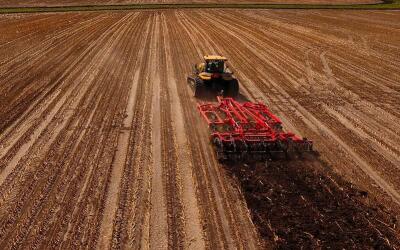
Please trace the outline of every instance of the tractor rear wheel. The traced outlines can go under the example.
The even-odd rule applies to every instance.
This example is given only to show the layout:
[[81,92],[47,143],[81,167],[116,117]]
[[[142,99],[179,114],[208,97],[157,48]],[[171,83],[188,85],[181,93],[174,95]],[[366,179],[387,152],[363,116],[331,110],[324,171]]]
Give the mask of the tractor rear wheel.
[[194,87],[194,96],[197,97],[201,97],[204,93],[204,88],[205,88],[203,80],[202,80],[199,78],[195,78]]
[[237,79],[232,79],[229,83],[229,84],[226,91],[226,95],[230,97],[236,98],[238,96],[239,92],[239,84]]

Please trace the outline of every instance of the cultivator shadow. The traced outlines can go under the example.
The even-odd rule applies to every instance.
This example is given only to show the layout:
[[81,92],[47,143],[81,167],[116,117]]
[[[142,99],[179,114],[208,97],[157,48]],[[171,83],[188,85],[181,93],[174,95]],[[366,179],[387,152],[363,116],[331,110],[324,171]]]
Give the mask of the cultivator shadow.
[[240,103],[231,98],[223,98],[218,96],[218,104],[211,103],[199,104],[198,109],[208,124],[211,131],[211,139],[216,149],[217,156],[219,161],[230,160],[266,160],[274,157],[274,155],[283,153],[287,156],[288,152],[301,152],[312,151],[313,142],[305,138],[301,138],[292,133],[283,131],[280,119],[273,115],[267,107],[261,103],[252,103],[250,102]]

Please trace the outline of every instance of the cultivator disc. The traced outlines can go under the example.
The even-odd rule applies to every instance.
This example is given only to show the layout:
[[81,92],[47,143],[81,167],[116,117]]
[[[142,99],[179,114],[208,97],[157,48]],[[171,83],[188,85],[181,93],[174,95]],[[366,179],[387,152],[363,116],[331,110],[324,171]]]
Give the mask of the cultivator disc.
[[313,142],[305,138],[301,138],[292,133],[283,131],[282,126],[282,122],[274,115],[270,111],[264,104],[247,102],[245,103],[240,103],[231,98],[226,98],[218,97],[218,104],[208,103],[198,105],[198,109],[208,124],[211,131],[211,140],[215,147],[218,159],[221,161],[228,160],[264,160],[275,157],[275,155],[284,153],[286,155],[290,152],[301,152],[312,151]]

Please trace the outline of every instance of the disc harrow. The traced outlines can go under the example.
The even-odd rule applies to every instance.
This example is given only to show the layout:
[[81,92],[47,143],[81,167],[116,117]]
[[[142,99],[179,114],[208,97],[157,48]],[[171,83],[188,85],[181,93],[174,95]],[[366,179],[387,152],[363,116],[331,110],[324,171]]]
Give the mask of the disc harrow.
[[202,116],[207,122],[211,132],[211,140],[215,147],[218,159],[221,161],[228,160],[265,160],[271,158],[276,154],[283,153],[286,155],[290,152],[300,152],[312,151],[313,142],[305,138],[301,138],[293,133],[284,131],[282,127],[282,123],[280,119],[270,112],[267,106],[261,103],[254,103],[250,102],[240,103],[231,98],[225,98],[218,96],[218,103],[206,103],[198,104],[198,108]]

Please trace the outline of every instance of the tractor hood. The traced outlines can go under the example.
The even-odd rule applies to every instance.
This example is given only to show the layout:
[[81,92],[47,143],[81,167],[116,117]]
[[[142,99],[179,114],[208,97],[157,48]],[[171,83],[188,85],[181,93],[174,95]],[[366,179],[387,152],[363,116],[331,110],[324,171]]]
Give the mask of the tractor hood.
[[211,73],[203,72],[199,74],[199,77],[203,80],[210,80],[212,79],[212,75],[214,74]]

